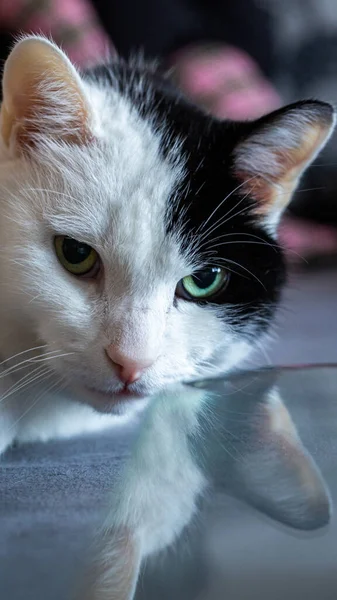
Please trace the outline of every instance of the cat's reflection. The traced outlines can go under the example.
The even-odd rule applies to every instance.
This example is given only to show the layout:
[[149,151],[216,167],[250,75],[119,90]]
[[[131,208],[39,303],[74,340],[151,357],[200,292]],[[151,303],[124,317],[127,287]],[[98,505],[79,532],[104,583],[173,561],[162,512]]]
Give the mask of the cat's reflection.
[[257,374],[250,372],[232,378],[226,382],[219,380],[201,384],[212,389],[212,395],[207,404],[207,409],[199,417],[203,439],[193,445],[198,456],[204,457],[207,472],[211,478],[213,486],[238,497],[274,519],[297,529],[312,530],[327,524],[330,518],[330,499],[324,482],[316,464],[303,445],[291,416],[278,391],[276,371],[267,369]]
[[[99,547],[92,562],[85,593],[80,595],[88,600],[146,600],[180,598],[186,600],[195,599],[205,583],[202,561],[196,555],[202,547],[202,521],[197,528],[199,508],[217,492],[234,495],[274,519],[296,529],[311,530],[327,524],[330,517],[330,499],[323,479],[313,460],[303,446],[291,417],[278,392],[275,372],[267,370],[258,374],[247,373],[230,379],[198,383],[167,394],[154,401],[146,415],[128,465],[109,501],[109,512],[104,528],[100,533]],[[150,568],[144,569],[149,557],[154,557]],[[175,553],[166,551],[174,542]]]

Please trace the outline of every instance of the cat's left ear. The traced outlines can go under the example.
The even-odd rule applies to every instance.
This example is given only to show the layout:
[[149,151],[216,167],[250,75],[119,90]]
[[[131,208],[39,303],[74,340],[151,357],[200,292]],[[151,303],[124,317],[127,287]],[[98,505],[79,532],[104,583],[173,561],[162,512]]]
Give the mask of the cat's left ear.
[[247,194],[256,201],[256,214],[272,229],[276,226],[283,211],[289,203],[303,173],[324,146],[333,131],[335,120],[335,114],[331,105],[318,101],[304,101],[290,105],[245,126],[244,133],[234,152],[234,174],[241,183],[240,192]]
[[12,153],[17,154],[30,151],[40,141],[48,139],[83,145],[90,137],[90,113],[82,81],[75,68],[64,53],[56,45],[44,38],[30,36],[16,43],[5,64],[2,83],[3,93],[0,125],[2,140]]

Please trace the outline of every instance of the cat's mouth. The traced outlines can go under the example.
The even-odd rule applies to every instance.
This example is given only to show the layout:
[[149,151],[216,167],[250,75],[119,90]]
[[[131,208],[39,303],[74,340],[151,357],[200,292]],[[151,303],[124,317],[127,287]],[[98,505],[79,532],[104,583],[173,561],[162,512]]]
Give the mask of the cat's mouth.
[[122,404],[143,400],[149,395],[131,388],[125,387],[115,391],[106,391],[87,386],[85,388],[86,395],[92,406],[97,410],[101,412],[111,412],[117,407]]

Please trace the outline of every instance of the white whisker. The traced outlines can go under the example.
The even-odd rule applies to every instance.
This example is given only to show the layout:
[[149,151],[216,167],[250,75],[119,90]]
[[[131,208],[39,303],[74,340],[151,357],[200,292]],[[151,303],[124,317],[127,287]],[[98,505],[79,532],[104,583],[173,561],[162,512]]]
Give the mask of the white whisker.
[[[234,218],[242,214],[247,211],[247,207],[246,206],[239,211],[233,214],[228,217],[227,212],[223,219],[219,222],[217,226],[212,228],[208,234],[208,236],[210,235],[220,227],[229,222]],[[246,198],[248,194],[241,199],[243,200]]]
[[37,346],[27,349],[7,358],[1,362],[0,363],[0,367],[7,362],[16,358],[26,353],[41,349],[46,347],[47,345],[48,344],[45,344]]
[[202,236],[202,239],[206,239],[211,235],[220,227],[229,221],[236,216],[238,216],[246,211],[247,211],[247,206],[246,206],[242,209],[233,215],[232,214],[229,218],[228,216],[236,207],[248,197],[250,192],[248,192],[248,193],[244,195],[231,211],[228,212],[221,216]]
[[[34,401],[20,416],[11,426],[8,431],[12,429],[29,413],[44,396],[48,393],[49,393],[55,388],[59,386],[63,379],[63,377],[62,377],[57,380],[57,382],[53,382],[51,386],[48,387],[40,394],[38,396]],[[45,381],[46,381],[50,378],[46,376]],[[50,376],[54,375],[50,372]]]
[[45,362],[49,360],[61,358],[67,356],[74,354],[73,352],[68,352],[64,353],[58,354],[55,356],[49,356],[43,357],[45,356],[37,357],[36,359],[32,359],[32,362]]
[[234,264],[240,268],[238,269],[242,269],[245,271],[250,275],[262,286],[265,291],[266,289],[264,285],[260,279],[253,273],[248,269],[242,265],[230,259],[225,258],[224,261],[229,263]]
[[[227,222],[228,218],[235,209],[250,195],[251,191],[251,190],[245,194],[240,198],[236,204],[213,224],[212,227],[207,230],[204,235],[205,235],[209,236],[212,232],[223,224],[223,222]],[[247,207],[239,213],[240,215],[246,208]],[[225,219],[225,221],[222,220]]]
[[[23,382],[22,384],[10,389],[10,391],[5,393],[0,399],[1,402],[5,401],[6,399],[24,388],[29,386],[39,380],[44,378],[46,374],[50,372],[50,370],[46,368],[46,369],[38,371],[40,372],[36,374],[28,380]],[[38,368],[41,369],[41,367]]]
[[[250,181],[256,178],[256,176],[252,176],[252,177],[247,180],[246,180],[240,184],[229,193],[212,212],[206,220],[196,231],[196,233],[202,232],[204,233],[202,234],[207,236],[207,232],[203,232],[204,228],[205,228],[207,224],[216,213],[221,207],[227,199],[233,195],[233,194]],[[241,203],[242,199],[240,199]]]
[[[13,382],[11,386],[6,390],[6,395],[8,394],[14,389],[18,386],[22,384],[24,381],[28,379],[33,375],[38,372],[40,372],[43,370],[43,366],[39,366],[34,369],[29,371],[19,379],[18,380]],[[28,367],[24,367],[25,369]]]
[[0,373],[0,379],[8,375],[16,372],[23,365],[27,365],[34,364],[38,362],[43,362],[47,360],[51,360],[53,358],[57,358],[68,355],[73,353],[67,353],[57,354],[58,352],[57,350],[53,350],[34,357],[31,357],[9,367],[5,370]]
[[234,240],[236,241],[231,241],[223,242],[209,246],[208,248],[209,250],[216,249],[222,246],[227,245],[232,245],[236,244],[245,245],[249,244],[258,245],[269,245],[268,243],[262,242],[250,241],[246,241]]
[[210,242],[214,242],[228,237],[234,237],[232,236],[239,237],[244,236],[259,240],[267,245],[272,247],[275,249],[279,248],[277,244],[273,244],[259,236],[247,232],[235,233],[229,232],[231,233],[226,233],[211,239],[208,241],[203,242],[199,247],[199,249],[200,249],[205,246]]
[[208,260],[207,263],[208,266],[211,265],[222,268],[225,267],[226,271],[227,271],[234,274],[249,280],[249,277],[243,274],[228,267],[228,262],[226,258],[218,257],[214,254],[214,261],[212,260]]

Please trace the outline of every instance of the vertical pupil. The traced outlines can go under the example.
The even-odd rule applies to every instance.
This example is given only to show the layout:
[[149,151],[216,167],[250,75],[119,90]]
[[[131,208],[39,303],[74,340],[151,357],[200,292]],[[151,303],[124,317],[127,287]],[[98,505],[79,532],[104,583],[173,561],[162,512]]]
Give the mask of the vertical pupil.
[[79,242],[71,238],[64,238],[63,247],[62,246],[64,256],[69,263],[73,264],[77,264],[83,262],[90,254],[91,250],[90,246]]
[[214,282],[216,278],[219,271],[219,269],[215,268],[211,268],[213,269],[203,270],[205,271],[200,271],[192,276],[194,282],[196,286],[202,289],[206,289],[211,286]]

